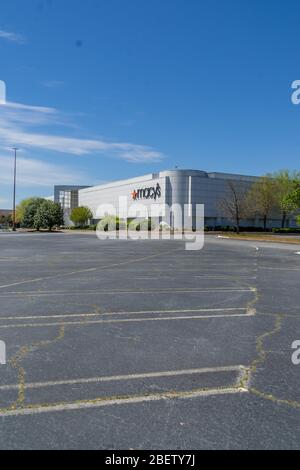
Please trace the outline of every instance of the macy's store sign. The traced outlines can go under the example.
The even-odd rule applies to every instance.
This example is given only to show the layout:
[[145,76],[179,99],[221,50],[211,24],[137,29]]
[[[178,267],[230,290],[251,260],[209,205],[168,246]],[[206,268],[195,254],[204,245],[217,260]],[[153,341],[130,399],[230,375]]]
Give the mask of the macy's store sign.
[[131,195],[132,195],[132,198],[134,201],[144,199],[153,199],[155,200],[161,197],[161,188],[159,184],[157,183],[158,184],[154,187],[142,188],[143,189],[134,190]]

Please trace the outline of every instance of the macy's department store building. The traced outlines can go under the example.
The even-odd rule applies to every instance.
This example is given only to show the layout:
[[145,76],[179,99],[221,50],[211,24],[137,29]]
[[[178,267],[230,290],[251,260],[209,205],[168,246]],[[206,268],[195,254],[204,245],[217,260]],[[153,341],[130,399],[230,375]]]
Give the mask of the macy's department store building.
[[[90,187],[76,186],[55,186],[54,200],[61,203],[65,214],[65,224],[69,223],[69,214],[74,207],[81,206],[86,206],[90,208],[96,221],[107,215],[119,215],[123,217],[127,215],[131,218],[138,217],[144,218],[146,214],[135,214],[135,207],[139,204],[143,204],[148,211],[148,215],[154,218],[156,222],[165,221],[175,229],[185,226],[183,221],[184,207],[188,207],[190,212],[192,226],[196,228],[196,204],[204,204],[204,225],[214,227],[224,225],[230,225],[234,223],[222,211],[221,202],[230,192],[229,185],[231,181],[239,191],[247,191],[253,183],[257,181],[258,177],[221,173],[209,173],[198,170],[184,170],[176,169],[113,182],[102,185]],[[263,226],[263,221],[257,217],[241,220],[241,226],[248,226],[259,227]],[[279,214],[268,220],[268,227],[281,227],[281,218]],[[165,204],[171,207],[170,214],[166,216],[160,213],[158,207]],[[287,220],[287,226],[293,227],[297,224],[293,217]],[[173,211],[171,206],[181,208],[181,211]],[[125,215],[124,206],[129,210]],[[158,212],[154,211],[157,206]]]

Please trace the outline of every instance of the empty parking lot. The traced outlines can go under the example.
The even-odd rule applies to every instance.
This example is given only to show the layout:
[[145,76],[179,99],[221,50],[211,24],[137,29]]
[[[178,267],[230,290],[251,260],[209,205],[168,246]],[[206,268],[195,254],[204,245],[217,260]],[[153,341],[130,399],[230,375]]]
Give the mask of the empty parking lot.
[[300,430],[300,367],[292,364],[292,342],[300,338],[299,324],[300,304],[300,257],[295,246],[223,240],[208,235],[204,250],[188,252],[180,240],[100,241],[92,234],[2,234],[0,238],[0,339],[6,343],[7,364],[0,366],[0,448],[5,448],[179,449],[200,448],[299,448]]

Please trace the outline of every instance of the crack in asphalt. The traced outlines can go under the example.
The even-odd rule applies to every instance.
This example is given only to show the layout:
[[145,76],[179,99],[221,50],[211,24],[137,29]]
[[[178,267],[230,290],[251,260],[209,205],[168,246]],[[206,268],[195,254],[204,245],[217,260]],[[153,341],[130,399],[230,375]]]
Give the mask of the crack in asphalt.
[[[282,313],[260,313],[255,309],[256,316],[259,317],[265,315],[275,317],[274,327],[270,330],[263,333],[256,338],[256,347],[257,357],[252,362],[247,370],[246,374],[242,379],[240,383],[241,387],[247,387],[249,392],[264,399],[271,401],[279,405],[286,405],[293,408],[300,408],[300,402],[296,400],[293,400],[276,397],[275,395],[258,390],[256,387],[250,385],[255,379],[255,374],[258,370],[259,367],[266,363],[267,355],[270,351],[267,351],[264,347],[264,343],[267,338],[273,336],[282,330],[283,320],[286,317],[291,316],[300,320],[295,316]],[[256,267],[255,269],[257,273],[260,268],[259,263],[260,250],[256,250],[255,263]],[[254,301],[250,302],[252,308],[257,303],[261,296],[261,295],[256,287],[256,296]]]
[[[22,346],[15,356],[9,362],[12,368],[17,370],[18,378],[18,396],[17,400],[11,406],[6,409],[13,410],[24,406],[25,396],[25,380],[26,372],[24,367],[22,367],[21,363],[29,353],[34,352],[41,348],[54,344],[63,339],[65,332],[65,327],[61,326],[59,329],[58,335],[53,339],[37,341],[29,345]],[[5,409],[0,408],[0,412],[3,412]]]

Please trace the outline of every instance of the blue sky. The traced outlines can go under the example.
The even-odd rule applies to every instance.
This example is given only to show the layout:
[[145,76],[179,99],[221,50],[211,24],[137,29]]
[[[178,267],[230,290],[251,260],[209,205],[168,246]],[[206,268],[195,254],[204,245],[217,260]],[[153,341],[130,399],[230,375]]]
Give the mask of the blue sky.
[[300,5],[298,0],[25,0],[1,0],[0,31],[0,79],[6,82],[8,104],[0,106],[0,207],[11,207],[12,157],[11,146],[20,146],[17,199],[31,195],[50,195],[55,183],[93,184],[178,167],[259,175],[285,167],[299,169],[300,129],[300,108],[291,103],[291,83],[300,78],[299,52],[300,34],[299,21]]

